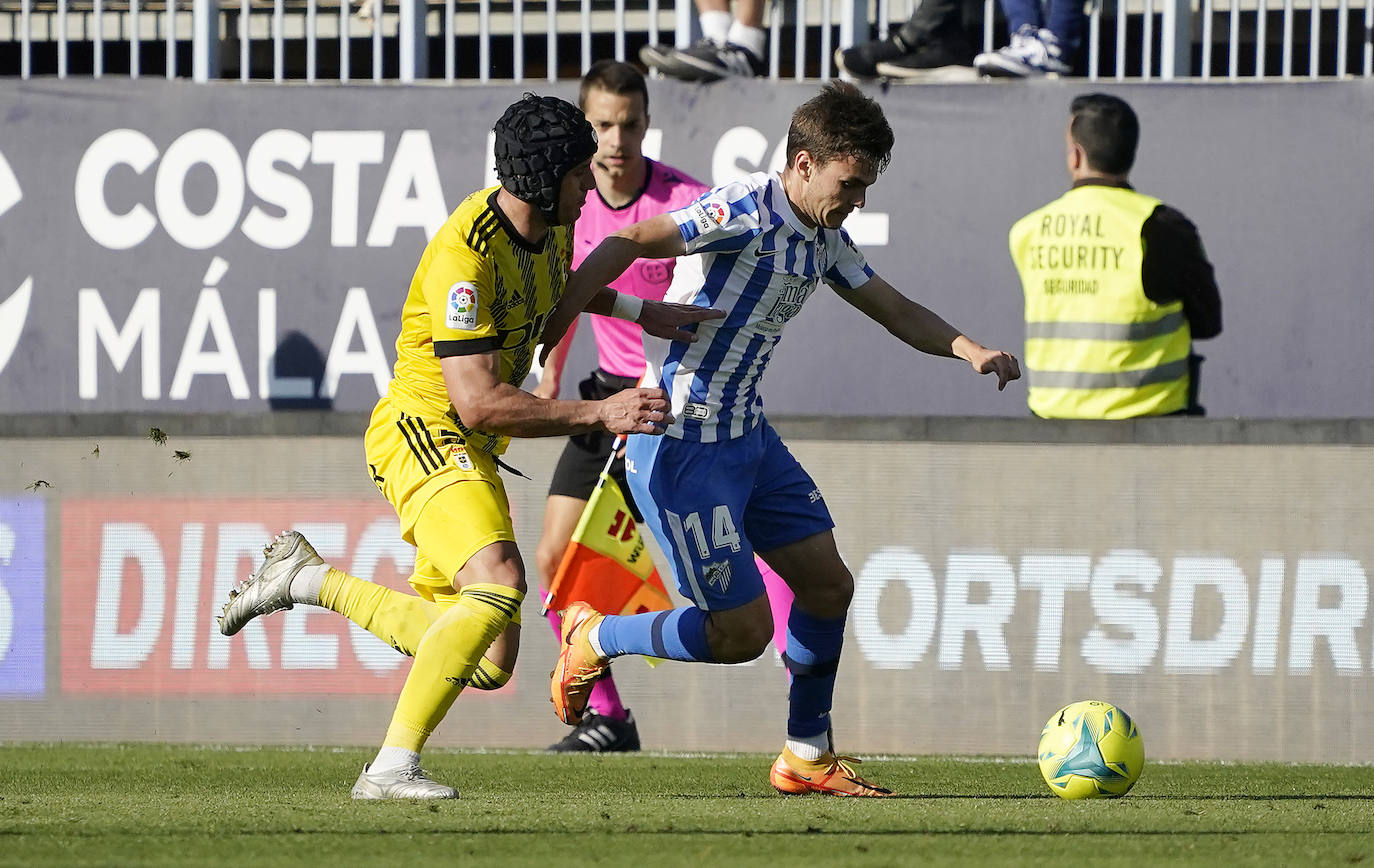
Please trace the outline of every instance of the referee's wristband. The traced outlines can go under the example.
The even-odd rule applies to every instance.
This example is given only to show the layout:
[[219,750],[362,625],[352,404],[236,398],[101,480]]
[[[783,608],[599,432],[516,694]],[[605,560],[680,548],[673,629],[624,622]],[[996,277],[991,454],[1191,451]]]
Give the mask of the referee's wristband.
[[644,302],[642,298],[618,291],[611,310],[612,317],[633,322],[637,322],[642,310]]

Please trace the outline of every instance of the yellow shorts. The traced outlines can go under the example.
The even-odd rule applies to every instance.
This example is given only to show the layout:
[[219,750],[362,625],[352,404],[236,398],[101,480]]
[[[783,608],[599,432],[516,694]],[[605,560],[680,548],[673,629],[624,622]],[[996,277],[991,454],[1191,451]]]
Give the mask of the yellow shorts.
[[417,547],[416,569],[410,583],[418,590],[440,591],[452,588],[454,576],[474,553],[493,542],[515,540],[506,492],[492,455],[464,447],[462,438],[447,419],[427,419],[404,413],[384,395],[375,407],[365,438],[365,453],[374,482],[397,512],[403,538]]

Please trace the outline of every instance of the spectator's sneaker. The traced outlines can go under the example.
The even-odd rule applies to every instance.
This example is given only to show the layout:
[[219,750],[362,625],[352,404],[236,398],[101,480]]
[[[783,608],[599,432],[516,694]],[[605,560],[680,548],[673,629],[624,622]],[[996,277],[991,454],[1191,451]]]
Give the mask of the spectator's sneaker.
[[640,742],[635,721],[632,714],[627,713],[627,718],[623,720],[612,718],[589,710],[584,714],[583,721],[568,736],[547,748],[551,752],[634,752],[640,750]]
[[279,534],[264,550],[265,562],[243,583],[230,591],[229,598],[218,618],[221,633],[226,636],[233,636],[254,618],[294,607],[290,593],[292,581],[302,568],[309,566],[323,566],[324,562],[310,544],[299,532],[291,531]]
[[1009,45],[996,51],[980,54],[974,60],[974,65],[978,72],[984,75],[998,77],[1032,77],[1053,74],[1067,74],[1072,70],[1064,58],[1064,53],[1056,36],[1051,31],[1026,24],[1013,34]]
[[814,793],[842,796],[873,797],[887,797],[895,795],[892,791],[863,780],[854,771],[851,765],[860,763],[858,759],[828,752],[815,761],[806,761],[798,758],[789,750],[785,748],[770,770],[770,784],[782,794],[795,795]]
[[387,772],[370,772],[370,764],[365,766],[351,792],[352,798],[356,800],[423,799],[459,799],[459,794],[455,789],[438,783],[430,779],[418,764]]
[[916,48],[903,40],[898,32],[885,39],[861,43],[845,49],[837,49],[834,56],[835,63],[840,70],[856,78],[869,79],[879,76],[878,64],[885,61],[894,60],[911,54]]
[[679,58],[685,51],[690,52],[699,50],[703,52],[720,47],[715,43],[704,38],[683,51],[671,45],[663,44],[647,44],[641,47],[639,54],[640,61],[649,69],[657,71],[665,75],[683,80],[694,81],[704,80],[702,73],[696,66],[690,66],[682,62]]
[[898,57],[879,61],[876,65],[877,74],[886,78],[902,81],[948,82],[953,81],[976,80],[977,74],[971,65],[972,53],[966,46],[955,42],[939,41],[918,45],[914,51]]
[[564,723],[575,726],[581,723],[593,686],[607,671],[609,660],[596,654],[588,638],[589,632],[604,616],[585,603],[575,602],[563,613],[561,651],[555,668],[551,673],[551,698],[557,715]]
[[710,82],[733,76],[744,77],[759,77],[765,74],[766,70],[761,60],[746,48],[732,43],[721,45],[704,38],[686,49],[677,49],[664,46],[643,46],[639,57],[649,67],[671,77],[689,81]]

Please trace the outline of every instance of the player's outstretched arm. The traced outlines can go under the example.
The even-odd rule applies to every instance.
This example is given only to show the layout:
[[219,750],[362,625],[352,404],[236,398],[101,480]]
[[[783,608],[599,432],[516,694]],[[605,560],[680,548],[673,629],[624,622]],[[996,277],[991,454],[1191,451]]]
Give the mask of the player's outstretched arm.
[[[686,250],[681,234],[672,218],[665,214],[632,225],[605,238],[569,277],[563,297],[546,322],[542,338],[544,346],[540,360],[542,364],[552,348],[556,346],[579,313],[588,309],[598,294],[608,292],[607,285],[619,278],[637,258],[667,258],[682,255]],[[592,311],[611,315],[611,309]]]
[[614,434],[660,434],[672,422],[667,394],[660,388],[641,388],[625,390],[602,401],[567,401],[542,399],[499,380],[500,353],[494,352],[444,357],[441,366],[450,401],[464,424],[473,429],[515,437],[534,437],[563,435],[603,429]]
[[932,311],[906,297],[877,275],[855,290],[838,290],[839,295],[867,316],[882,325],[892,334],[915,349],[934,355],[965,359],[979,374],[997,374],[999,392],[1012,380],[1021,378],[1018,360],[1009,353],[987,348],[967,337]]
[[603,288],[586,307],[587,312],[628,319],[640,325],[647,334],[672,341],[697,342],[696,333],[686,328],[704,321],[722,318],[726,315],[724,311],[687,304],[656,301],[618,293],[610,288]]

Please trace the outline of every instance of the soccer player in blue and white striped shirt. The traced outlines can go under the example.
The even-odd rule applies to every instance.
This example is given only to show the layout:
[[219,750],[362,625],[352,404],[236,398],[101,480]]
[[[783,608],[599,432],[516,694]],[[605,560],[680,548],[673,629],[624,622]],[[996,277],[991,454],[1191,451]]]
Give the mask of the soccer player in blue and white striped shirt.
[[[636,259],[686,256],[667,300],[721,310],[725,317],[695,325],[696,342],[647,340],[648,384],[669,392],[673,417],[664,437],[631,436],[627,450],[627,480],[644,517],[670,559],[679,588],[695,605],[670,611],[628,616],[603,615],[576,603],[564,615],[562,648],[551,687],[557,713],[568,724],[580,721],[591,685],[612,656],[639,654],[685,661],[728,663],[750,661],[762,653],[772,633],[770,608],[753,556],[757,552],[794,590],[784,661],[791,679],[786,744],[770,773],[770,783],[781,792],[886,797],[891,791],[861,779],[830,742],[830,710],[853,579],[837,552],[830,515],[818,488],[764,418],[758,384],[784,328],[822,282],[906,344],[933,355],[965,359],[977,373],[996,375],[999,390],[1021,374],[1015,357],[976,343],[876,275],[841,226],[889,162],[894,136],[879,106],[850,84],[832,83],[794,112],[788,136],[786,168],[778,175],[759,174],[711,190],[685,208],[644,221],[606,238],[567,284],[567,297],[545,331],[545,346],[555,344],[571,315],[585,306],[634,318],[630,303],[604,287]],[[685,266],[698,262],[700,279],[684,284]]]

